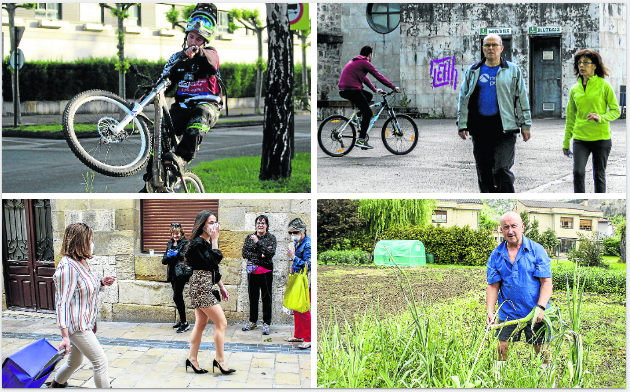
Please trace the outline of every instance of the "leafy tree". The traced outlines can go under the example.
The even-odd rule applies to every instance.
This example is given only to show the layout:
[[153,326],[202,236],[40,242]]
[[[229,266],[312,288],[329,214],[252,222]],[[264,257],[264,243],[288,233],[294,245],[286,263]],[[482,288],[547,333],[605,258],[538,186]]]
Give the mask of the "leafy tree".
[[255,110],[258,114],[260,111],[260,99],[262,91],[263,75],[265,64],[263,57],[263,42],[262,35],[267,26],[263,25],[258,9],[253,10],[241,9],[234,9],[229,12],[229,16],[240,24],[240,26],[230,20],[229,26],[231,30],[236,30],[244,27],[253,30],[257,36],[258,46],[258,58],[256,62],[257,68],[257,79],[255,97]]
[[308,109],[308,98],[310,97],[308,76],[308,72],[306,62],[306,51],[310,44],[307,40],[311,33],[310,27],[308,30],[297,30],[291,31],[295,36],[301,40],[302,60],[302,78],[301,89],[298,89],[298,94],[303,101],[302,103],[303,109]]
[[319,199],[317,202],[317,224],[318,236],[317,240],[318,250],[326,250],[338,248],[345,248],[345,242],[351,235],[351,233],[361,230],[365,220],[358,216],[359,201],[355,200],[337,199]]
[[267,3],[268,49],[268,65],[267,84],[263,125],[263,141],[260,174],[259,179],[263,181],[290,178],[292,153],[290,132],[294,114],[293,109],[293,86],[292,41],[289,28],[288,9],[287,3]]
[[549,228],[540,235],[537,242],[546,249],[549,256],[552,256],[555,248],[560,244],[560,240],[557,237],[556,233],[553,229]]
[[482,211],[479,216],[479,228],[482,228],[491,231],[495,231],[500,226],[500,222],[497,220],[491,219],[493,218],[488,215],[487,215]]
[[525,210],[519,214],[524,225],[524,235],[531,240],[535,242],[540,243],[539,222],[534,218],[533,222],[530,222],[529,216]]
[[[173,29],[178,28],[183,32],[185,32],[187,25],[187,21],[190,16],[194,10],[197,4],[192,4],[185,7],[179,11],[174,5],[170,10],[166,12],[166,18],[169,23],[171,23]],[[179,17],[181,13],[181,18]]]
[[[10,49],[11,49],[10,53],[16,52],[17,48],[15,44],[15,11],[17,8],[32,9],[36,7],[36,3],[25,3],[21,4],[11,3],[3,3],[2,8],[6,10],[8,15],[9,23]],[[16,75],[13,69],[11,73],[13,94],[13,99],[15,110],[15,127],[21,124],[21,112],[19,90],[18,82],[16,84]]]
[[431,216],[436,205],[436,201],[432,199],[361,199],[359,202],[359,216],[366,219],[367,229],[370,233],[381,232],[393,226],[426,226],[431,224]]
[[115,3],[115,7],[109,5],[105,3],[100,3],[101,6],[110,10],[112,15],[116,17],[118,21],[117,36],[118,42],[117,46],[118,52],[118,62],[115,69],[119,71],[119,96],[124,99],[126,98],[125,75],[130,66],[129,62],[125,60],[124,51],[125,35],[124,24],[124,20],[129,17],[129,8],[135,5],[140,7],[140,3]]
[[596,238],[594,234],[588,237],[578,232],[578,239],[579,245],[571,250],[568,255],[568,259],[573,262],[577,262],[581,266],[604,266],[603,262],[604,246],[596,240]]

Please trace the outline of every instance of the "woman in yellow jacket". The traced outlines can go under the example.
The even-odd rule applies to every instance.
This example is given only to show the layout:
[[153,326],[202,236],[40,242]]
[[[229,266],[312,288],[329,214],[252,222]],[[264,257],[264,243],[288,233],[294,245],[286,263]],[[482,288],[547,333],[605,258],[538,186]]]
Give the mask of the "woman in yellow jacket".
[[596,193],[606,193],[606,179],[605,174],[608,158],[612,145],[609,123],[620,116],[620,111],[612,86],[603,78],[609,75],[609,71],[604,65],[601,57],[598,52],[586,49],[578,52],[574,57],[574,71],[579,80],[571,89],[568,103],[563,151],[565,155],[570,156],[569,143],[573,138],[574,178],[574,193],[585,193],[585,170],[589,155],[592,154],[593,172]]

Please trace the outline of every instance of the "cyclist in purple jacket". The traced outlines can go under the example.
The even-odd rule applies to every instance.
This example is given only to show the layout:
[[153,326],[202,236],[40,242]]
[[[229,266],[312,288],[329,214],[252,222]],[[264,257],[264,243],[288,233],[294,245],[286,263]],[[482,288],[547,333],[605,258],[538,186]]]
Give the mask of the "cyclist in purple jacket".
[[361,128],[355,146],[367,149],[372,149],[365,139],[368,128],[373,114],[369,104],[373,95],[363,89],[363,84],[367,85],[371,90],[377,93],[381,93],[384,91],[376,88],[367,77],[368,73],[372,75],[378,80],[386,86],[397,92],[401,90],[379,73],[371,63],[373,56],[373,48],[369,46],[365,46],[360,50],[360,55],[353,58],[344,68],[342,72],[339,84],[339,96],[350,101],[360,110],[361,122]]

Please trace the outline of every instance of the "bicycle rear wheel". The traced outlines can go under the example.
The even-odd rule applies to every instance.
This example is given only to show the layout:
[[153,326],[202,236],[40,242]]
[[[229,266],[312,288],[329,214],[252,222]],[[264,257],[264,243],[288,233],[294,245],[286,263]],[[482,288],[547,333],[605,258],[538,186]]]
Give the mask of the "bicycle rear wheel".
[[396,115],[396,117],[390,117],[385,123],[382,129],[382,140],[385,147],[392,153],[398,155],[404,155],[409,153],[416,147],[418,139],[418,130],[414,121],[408,115]]
[[138,116],[117,135],[111,130],[131,113],[132,105],[113,93],[101,90],[90,90],[77,95],[71,99],[64,110],[63,119],[63,130],[67,143],[77,158],[88,167],[101,174],[116,177],[122,177],[129,176],[139,171],[148,161],[150,150],[150,137],[149,130],[144,120]]
[[327,154],[334,157],[340,157],[348,154],[354,146],[356,139],[356,131],[351,121],[346,117],[338,115],[333,115],[324,120],[319,126],[318,135],[318,142],[321,149]]

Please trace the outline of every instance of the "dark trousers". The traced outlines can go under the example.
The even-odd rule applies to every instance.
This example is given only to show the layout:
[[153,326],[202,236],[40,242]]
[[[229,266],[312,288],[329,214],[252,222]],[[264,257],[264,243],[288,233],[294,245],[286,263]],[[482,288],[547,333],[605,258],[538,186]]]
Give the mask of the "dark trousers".
[[514,165],[516,134],[514,133],[493,132],[487,135],[477,134],[473,135],[473,154],[475,158],[479,189],[481,193],[515,193],[514,182],[515,178],[510,169]]
[[362,90],[344,90],[339,92],[339,95],[343,98],[348,100],[354,104],[360,111],[361,119],[361,128],[359,131],[359,138],[364,139],[372,117],[373,115],[369,102],[372,100],[372,94],[366,91]]
[[273,272],[269,272],[262,274],[248,274],[248,285],[250,308],[250,316],[249,318],[250,322],[255,323],[258,321],[258,304],[261,293],[262,295],[263,322],[269,325],[271,324],[272,314],[272,292]]
[[208,103],[198,105],[192,108],[185,109],[174,103],[170,111],[170,113],[177,135],[183,137],[173,152],[188,162],[192,160],[196,156],[197,147],[202,141],[205,134],[215,125],[219,115],[219,110],[216,105]]
[[184,287],[187,282],[187,278],[175,277],[171,282],[173,290],[173,301],[175,302],[178,312],[180,320],[183,323],[187,322],[186,321],[185,305],[184,301],[183,294]]
[[573,157],[574,161],[573,174],[574,193],[585,193],[585,170],[589,155],[592,154],[593,175],[595,187],[595,193],[606,193],[606,172],[607,162],[612,146],[612,140],[584,141],[574,139],[573,146]]

